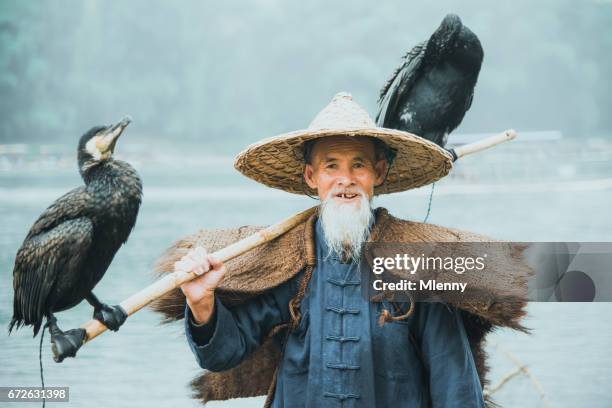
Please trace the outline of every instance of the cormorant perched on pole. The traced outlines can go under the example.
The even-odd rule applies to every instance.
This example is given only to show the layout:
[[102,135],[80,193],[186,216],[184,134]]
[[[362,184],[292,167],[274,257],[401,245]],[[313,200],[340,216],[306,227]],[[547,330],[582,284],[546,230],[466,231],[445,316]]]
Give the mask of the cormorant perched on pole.
[[135,223],[141,202],[142,183],[135,169],[126,162],[114,160],[112,156],[119,137],[130,122],[129,117],[116,124],[105,127],[94,127],[81,137],[78,147],[78,166],[85,185],[74,189],[61,197],[45,210],[31,228],[16,256],[13,274],[14,280],[14,311],[9,330],[25,325],[32,325],[35,337],[41,328],[43,317],[47,319],[55,356],[73,356],[84,339],[85,332],[82,328],[62,332],[58,326],[54,313],[74,307],[85,298],[94,308],[94,317],[112,330],[117,330],[128,316],[119,305],[110,306],[103,303],[91,292],[105,273],[118,249],[127,239]]
[[401,64],[381,90],[379,101],[379,110],[376,120],[378,126],[406,131],[428,139],[443,147],[446,143],[448,134],[458,127],[472,102],[474,90],[477,81],[483,58],[483,50],[477,36],[463,24],[457,15],[449,14],[443,20],[439,27],[428,40],[417,45],[404,56]]

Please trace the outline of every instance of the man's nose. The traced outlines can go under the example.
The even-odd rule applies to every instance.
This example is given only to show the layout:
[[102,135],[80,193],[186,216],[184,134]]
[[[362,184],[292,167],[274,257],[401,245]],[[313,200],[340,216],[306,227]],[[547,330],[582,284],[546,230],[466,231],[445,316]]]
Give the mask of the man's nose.
[[339,186],[345,187],[350,186],[354,184],[353,178],[351,177],[350,173],[342,173],[344,174],[340,174],[336,180],[336,184]]

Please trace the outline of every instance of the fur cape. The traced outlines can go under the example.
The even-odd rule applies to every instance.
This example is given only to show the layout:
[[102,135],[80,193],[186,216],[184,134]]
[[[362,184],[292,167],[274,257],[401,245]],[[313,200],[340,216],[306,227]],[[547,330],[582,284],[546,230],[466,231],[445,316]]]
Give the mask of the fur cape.
[[[466,273],[462,281],[467,282],[473,296],[468,299],[442,295],[440,299],[460,309],[482,386],[487,385],[486,374],[488,370],[484,345],[485,336],[496,327],[506,327],[526,332],[520,321],[526,315],[527,293],[527,279],[533,273],[522,258],[522,248],[513,247],[509,245],[488,260],[484,274]],[[226,262],[227,270],[226,276],[215,292],[221,301],[230,308],[277,286],[295,276],[306,267],[314,267],[316,263],[314,235],[315,214],[283,235],[236,258]],[[236,367],[222,372],[204,372],[193,380],[191,384],[195,397],[204,403],[208,401],[268,395],[266,406],[270,405],[274,389],[276,369],[281,358],[281,341],[289,328],[287,324],[274,328],[256,350]],[[368,241],[380,243],[491,242],[496,241],[478,234],[433,225],[403,220],[393,217],[383,208],[376,209],[376,221]],[[172,272],[174,264],[192,247],[201,246],[213,252],[252,234],[262,228],[245,226],[240,228],[217,230],[201,230],[176,242],[162,255],[157,264],[156,271],[160,274]],[[176,289],[153,303],[153,310],[162,314],[164,323],[184,319],[185,299],[180,290]],[[457,256],[462,249],[460,245],[452,250],[452,256]]]

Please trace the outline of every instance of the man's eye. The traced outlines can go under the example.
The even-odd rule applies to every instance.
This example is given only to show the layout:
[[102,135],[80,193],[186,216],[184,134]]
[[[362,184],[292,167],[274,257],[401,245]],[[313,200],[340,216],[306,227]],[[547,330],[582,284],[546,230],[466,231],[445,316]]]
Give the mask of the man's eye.
[[355,168],[362,168],[366,166],[362,163],[356,163],[352,166]]
[[327,164],[326,167],[326,169],[336,169],[337,167],[337,165],[335,164]]

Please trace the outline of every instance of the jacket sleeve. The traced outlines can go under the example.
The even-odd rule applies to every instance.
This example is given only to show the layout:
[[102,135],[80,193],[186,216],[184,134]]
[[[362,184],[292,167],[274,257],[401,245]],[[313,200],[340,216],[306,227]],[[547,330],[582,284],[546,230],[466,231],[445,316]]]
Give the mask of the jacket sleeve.
[[432,407],[485,407],[482,389],[462,319],[457,309],[442,303],[419,303],[419,313],[418,318],[421,337],[421,346],[423,361],[429,375],[429,384]]
[[206,324],[199,326],[195,324],[190,308],[186,305],[185,318],[185,331],[188,343],[200,367],[212,371],[223,371],[235,367],[254,350],[259,346],[263,338],[276,325],[289,321],[288,302],[296,291],[295,284],[296,279],[294,278],[283,284],[236,307],[230,309],[221,302],[218,296],[215,296],[215,304],[212,318]]

